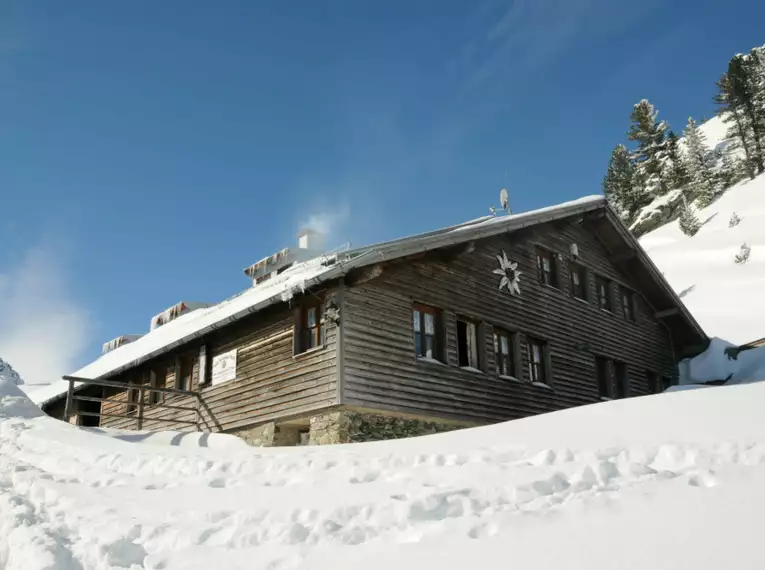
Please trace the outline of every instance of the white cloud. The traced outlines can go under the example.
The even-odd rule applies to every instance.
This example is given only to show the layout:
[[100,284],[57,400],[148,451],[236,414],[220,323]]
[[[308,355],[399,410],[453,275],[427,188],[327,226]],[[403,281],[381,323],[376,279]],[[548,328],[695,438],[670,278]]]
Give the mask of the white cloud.
[[90,341],[91,333],[88,314],[71,296],[68,289],[66,272],[60,257],[49,247],[43,246],[31,249],[16,264],[0,268],[0,356],[14,367],[28,384],[50,383],[76,368],[77,360]]

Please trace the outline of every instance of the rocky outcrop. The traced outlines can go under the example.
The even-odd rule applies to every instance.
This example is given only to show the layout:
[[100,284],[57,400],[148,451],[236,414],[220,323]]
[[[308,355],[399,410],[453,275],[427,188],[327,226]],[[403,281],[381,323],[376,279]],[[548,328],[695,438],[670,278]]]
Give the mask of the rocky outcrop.
[[9,363],[0,358],[0,379],[8,381],[16,385],[23,385],[24,383],[22,378],[13,368]]

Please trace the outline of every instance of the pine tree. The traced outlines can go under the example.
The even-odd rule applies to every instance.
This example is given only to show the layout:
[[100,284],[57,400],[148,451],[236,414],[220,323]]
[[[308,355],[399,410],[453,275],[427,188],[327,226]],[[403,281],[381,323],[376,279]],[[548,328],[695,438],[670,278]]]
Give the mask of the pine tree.
[[753,179],[755,175],[755,166],[753,155],[751,135],[746,123],[743,110],[739,101],[733,93],[733,88],[726,72],[717,83],[718,93],[713,99],[718,106],[718,115],[722,118],[723,122],[729,125],[725,140],[731,141],[728,152],[741,148],[744,152],[745,156],[743,164],[748,176]]
[[732,95],[738,103],[738,107],[741,111],[744,127],[750,133],[753,144],[751,150],[751,159],[758,173],[765,171],[765,155],[763,151],[765,143],[765,110],[761,105],[761,98],[758,93],[759,87],[759,65],[758,58],[752,54],[748,56],[738,54],[731,59],[728,69],[728,75]]
[[693,118],[689,118],[684,132],[688,162],[691,180],[692,196],[697,199],[702,208],[708,206],[714,198],[715,193],[714,182],[714,177],[712,169],[712,156],[705,142],[705,137]]
[[636,183],[635,169],[628,150],[625,146],[620,144],[616,146],[612,152],[607,171],[603,181],[603,190],[606,197],[626,224],[630,224],[640,208],[650,203],[650,197],[645,195],[640,184]]
[[748,260],[750,256],[751,252],[751,246],[745,242],[741,246],[739,251],[734,257],[734,262],[738,264],[745,264]]
[[697,233],[701,226],[700,222],[695,214],[693,207],[689,204],[683,195],[683,202],[679,220],[679,226],[682,232],[689,236],[693,236]]
[[679,144],[679,138],[673,131],[669,131],[667,138],[667,183],[671,189],[682,189],[690,183],[690,177],[685,159],[680,151]]
[[637,148],[633,155],[633,159],[645,182],[645,191],[652,195],[663,195],[669,190],[665,169],[667,158],[667,143],[665,137],[667,126],[664,121],[658,121],[658,112],[648,100],[643,99],[635,105],[631,114],[632,125],[628,133],[628,139],[637,143]]
[[728,227],[731,228],[737,226],[741,221],[741,217],[735,212],[734,211],[729,220]]
[[715,177],[717,187],[724,190],[738,183],[749,175],[749,170],[743,159],[737,158],[732,156],[730,151],[726,151],[723,155],[716,172]]

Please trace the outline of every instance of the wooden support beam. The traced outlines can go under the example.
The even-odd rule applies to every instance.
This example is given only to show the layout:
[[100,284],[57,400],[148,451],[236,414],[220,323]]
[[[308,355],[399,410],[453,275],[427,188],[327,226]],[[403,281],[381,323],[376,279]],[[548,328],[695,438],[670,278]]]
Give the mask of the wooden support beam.
[[72,379],[68,379],[69,383],[65,407],[64,417],[64,421],[68,422],[71,414],[72,414],[74,401],[73,402],[74,386],[74,382]]
[[662,319],[680,314],[680,309],[677,307],[673,307],[673,308],[657,311],[654,316],[657,319]]
[[144,399],[144,394],[145,392],[143,384],[138,388],[139,392],[138,406],[137,415],[137,430],[141,430],[143,426]]
[[[82,378],[70,376],[64,376],[63,379],[72,382],[80,382],[85,384],[108,387],[124,390],[133,387],[139,388],[140,386],[133,385],[126,383],[106,380]],[[172,388],[150,388],[153,392],[191,396],[197,396],[197,392]]]

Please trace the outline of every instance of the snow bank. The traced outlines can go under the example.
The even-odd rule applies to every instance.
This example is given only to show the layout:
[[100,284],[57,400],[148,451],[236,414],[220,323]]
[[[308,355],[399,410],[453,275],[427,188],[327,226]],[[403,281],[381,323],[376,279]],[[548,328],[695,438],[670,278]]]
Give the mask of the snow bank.
[[[713,204],[699,211],[697,215],[703,225],[694,237],[683,235],[676,220],[640,237],[640,243],[707,334],[737,344],[744,344],[765,336],[765,305],[765,188],[765,175],[761,175],[754,180],[741,183],[731,188]],[[751,246],[751,256],[745,264],[734,264],[734,257],[744,242]],[[729,221],[734,211],[742,218],[739,224],[729,228]]]
[[81,428],[84,430],[119,440],[143,445],[162,446],[176,446],[184,448],[211,448],[227,450],[241,450],[251,448],[244,440],[236,436],[219,433],[197,432],[157,431],[122,430],[110,428],[94,428]]
[[42,416],[15,386],[0,383],[0,566],[3,570],[134,568],[171,569],[313,569],[378,568],[462,570],[467,566],[534,569],[691,568],[695,570],[765,567],[765,551],[758,547],[765,516],[765,417],[762,413],[765,384],[726,387],[613,401],[481,428],[412,439],[342,446],[271,449],[193,449],[170,445],[139,445],[100,431],[82,429]]
[[739,353],[729,353],[730,349],[737,349],[736,345],[714,337],[706,351],[692,359],[686,359],[680,363],[680,384],[696,384],[714,381],[724,381],[728,384],[741,384],[754,382],[765,381],[765,347],[761,347],[743,351]]

